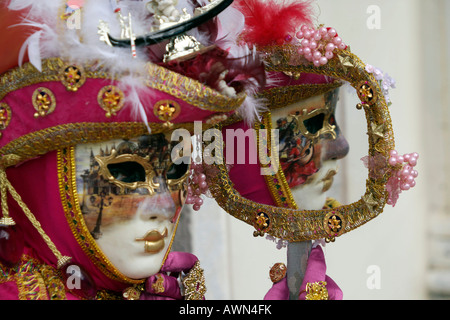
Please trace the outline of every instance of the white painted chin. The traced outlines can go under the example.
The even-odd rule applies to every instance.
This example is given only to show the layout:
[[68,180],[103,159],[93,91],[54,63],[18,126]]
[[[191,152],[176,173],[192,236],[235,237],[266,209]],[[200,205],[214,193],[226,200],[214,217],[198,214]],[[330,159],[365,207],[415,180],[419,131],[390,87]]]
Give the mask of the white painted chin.
[[[159,272],[167,252],[170,250],[172,239],[175,233],[176,223],[172,223],[168,220],[152,221],[143,222],[139,218],[112,225],[107,228],[96,242],[102,251],[115,268],[124,275],[132,279],[144,279]],[[136,241],[136,239],[144,237],[147,232],[153,230],[158,230],[161,234],[167,228],[167,235],[164,239],[164,247],[159,252],[151,253],[145,251],[145,241]]]
[[309,177],[304,184],[291,188],[292,195],[297,205],[300,210],[318,210],[322,209],[326,201],[328,189],[331,187],[333,177],[327,179],[327,174],[332,171],[337,172],[337,161],[333,160],[322,162],[322,166],[318,172]]

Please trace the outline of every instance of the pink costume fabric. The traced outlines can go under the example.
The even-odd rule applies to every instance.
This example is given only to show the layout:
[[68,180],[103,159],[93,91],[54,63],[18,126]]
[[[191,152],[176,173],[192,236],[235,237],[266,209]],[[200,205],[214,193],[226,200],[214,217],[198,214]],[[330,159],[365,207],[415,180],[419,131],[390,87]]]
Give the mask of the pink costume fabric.
[[[335,282],[326,273],[326,264],[322,246],[316,246],[311,251],[308,260],[305,276],[300,289],[299,300],[305,300],[306,293],[305,290],[308,283],[312,283],[324,281],[327,282],[325,286],[328,292],[328,300],[343,300],[343,292]],[[285,300],[289,299],[289,291],[287,283],[287,279],[285,276],[281,281],[274,283],[271,289],[267,293],[264,298],[266,300]]]

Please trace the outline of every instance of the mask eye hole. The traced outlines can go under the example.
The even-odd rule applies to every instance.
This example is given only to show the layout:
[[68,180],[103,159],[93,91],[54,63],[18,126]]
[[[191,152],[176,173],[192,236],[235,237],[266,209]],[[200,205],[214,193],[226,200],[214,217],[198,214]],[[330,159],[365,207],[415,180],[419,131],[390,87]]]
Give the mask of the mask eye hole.
[[190,159],[181,158],[170,166],[167,171],[166,174],[167,179],[172,180],[178,179],[184,176],[187,172],[189,168],[189,164],[187,161]]
[[325,114],[324,113],[320,113],[310,118],[304,120],[303,122],[305,127],[310,134],[315,134],[320,130],[323,128],[323,124],[325,116]]
[[125,162],[109,164],[108,163],[107,167],[112,176],[117,180],[123,182],[127,183],[140,182],[145,182],[145,170],[139,163],[132,161]]

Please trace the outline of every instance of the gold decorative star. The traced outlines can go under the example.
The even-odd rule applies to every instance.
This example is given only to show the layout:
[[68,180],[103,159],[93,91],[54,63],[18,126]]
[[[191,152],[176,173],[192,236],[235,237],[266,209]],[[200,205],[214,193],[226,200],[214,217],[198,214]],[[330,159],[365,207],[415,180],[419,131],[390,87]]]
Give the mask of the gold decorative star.
[[371,134],[375,139],[376,141],[381,138],[384,138],[385,127],[384,124],[377,124],[372,122],[371,125]]
[[349,68],[355,68],[355,66],[351,60],[351,57],[347,55],[345,56],[339,55],[338,53],[337,57],[338,57],[341,64],[342,68],[344,71],[345,72],[349,71]]

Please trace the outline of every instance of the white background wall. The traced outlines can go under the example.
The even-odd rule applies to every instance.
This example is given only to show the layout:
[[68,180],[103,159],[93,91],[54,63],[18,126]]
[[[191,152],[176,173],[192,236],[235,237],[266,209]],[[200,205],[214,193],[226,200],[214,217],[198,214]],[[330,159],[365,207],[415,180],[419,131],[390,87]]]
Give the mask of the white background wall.
[[[318,0],[319,14],[318,22],[336,28],[340,36],[363,61],[389,73],[397,81],[397,88],[390,91],[393,104],[390,108],[397,150],[401,153],[419,152],[420,156],[417,168],[419,172],[416,187],[401,194],[396,207],[387,206],[379,217],[355,230],[338,238],[335,243],[326,245],[325,252],[329,274],[343,290],[345,299],[428,299],[430,288],[441,288],[441,293],[448,291],[445,278],[450,265],[449,229],[450,225],[448,175],[450,163],[447,159],[450,136],[448,132],[449,111],[448,88],[448,37],[450,29],[445,19],[450,13],[450,3],[444,0]],[[205,270],[208,288],[207,299],[261,299],[270,287],[269,269],[275,262],[286,262],[286,249],[277,250],[274,243],[262,238],[253,238],[253,228],[227,215],[212,201],[208,201],[201,211],[192,213],[193,253],[198,256]],[[356,111],[353,94],[347,93],[341,100],[347,106],[340,109],[337,119],[351,144],[351,152],[342,165],[343,169],[361,166],[359,174],[343,175],[336,194],[343,201],[353,201],[362,196],[364,189],[355,181],[363,181],[368,173],[361,165],[360,158],[367,154],[367,140],[364,116]],[[372,30],[368,25],[376,11],[367,11],[371,8],[379,9],[380,24]],[[429,222],[437,220],[436,228]],[[374,276],[380,282],[371,282]]]

